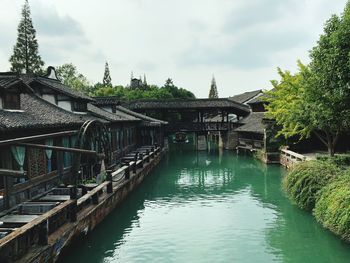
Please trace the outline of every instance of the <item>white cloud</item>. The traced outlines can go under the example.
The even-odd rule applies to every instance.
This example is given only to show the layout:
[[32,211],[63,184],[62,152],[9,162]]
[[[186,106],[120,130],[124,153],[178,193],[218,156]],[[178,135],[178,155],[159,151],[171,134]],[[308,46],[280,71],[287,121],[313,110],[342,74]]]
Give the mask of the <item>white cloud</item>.
[[[297,59],[307,60],[308,51],[315,43],[326,19],[333,13],[340,13],[345,6],[346,0],[329,1],[325,0],[242,0],[238,1],[226,0],[151,0],[109,0],[99,1],[85,0],[30,0],[34,25],[37,30],[40,52],[46,63],[54,65],[71,62],[93,82],[101,81],[105,61],[109,62],[114,84],[125,84],[129,82],[130,72],[134,70],[135,76],[146,74],[148,82],[162,85],[167,77],[174,78],[175,84],[191,90],[199,97],[207,97],[212,74],[216,75],[220,96],[229,96],[249,90],[269,88],[269,80],[276,78],[276,66],[293,70]],[[8,62],[16,37],[16,31],[20,16],[22,0],[0,0],[1,6],[7,6],[0,10],[0,70],[8,70],[9,66]]]

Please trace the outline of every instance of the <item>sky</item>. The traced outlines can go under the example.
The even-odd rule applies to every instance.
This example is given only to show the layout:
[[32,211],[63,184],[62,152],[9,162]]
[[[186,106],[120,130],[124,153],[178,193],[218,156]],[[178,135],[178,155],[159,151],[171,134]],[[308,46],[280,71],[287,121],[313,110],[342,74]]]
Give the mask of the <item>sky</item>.
[[[29,0],[33,23],[36,30],[40,53],[46,65],[58,66],[67,63],[72,63],[93,83],[102,82],[105,62],[109,63],[113,85],[128,85],[132,71],[135,77],[146,75],[149,84],[164,85],[166,78],[172,78],[175,85],[190,90],[199,98],[208,97],[212,77],[215,76],[220,97],[227,97],[248,91],[271,88],[270,80],[278,79],[277,67],[295,72],[297,59],[307,64],[309,50],[316,44],[325,22],[333,14],[341,14],[347,0],[185,0]],[[0,0],[0,71],[9,71],[10,65],[8,61],[17,38],[17,29],[24,0]]]

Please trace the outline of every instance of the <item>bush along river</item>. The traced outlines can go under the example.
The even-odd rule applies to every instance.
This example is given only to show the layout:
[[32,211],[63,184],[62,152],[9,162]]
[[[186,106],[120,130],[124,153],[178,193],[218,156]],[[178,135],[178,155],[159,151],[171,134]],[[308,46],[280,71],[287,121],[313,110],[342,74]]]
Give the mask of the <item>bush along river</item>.
[[273,165],[267,166],[249,156],[239,156],[231,152],[199,152],[177,149],[165,156],[158,168],[99,226],[89,235],[77,242],[62,258],[62,262],[234,262],[306,262],[310,263],[333,262],[350,262],[350,246],[319,225],[312,215],[291,204],[281,187],[281,181],[286,171],[282,167]]

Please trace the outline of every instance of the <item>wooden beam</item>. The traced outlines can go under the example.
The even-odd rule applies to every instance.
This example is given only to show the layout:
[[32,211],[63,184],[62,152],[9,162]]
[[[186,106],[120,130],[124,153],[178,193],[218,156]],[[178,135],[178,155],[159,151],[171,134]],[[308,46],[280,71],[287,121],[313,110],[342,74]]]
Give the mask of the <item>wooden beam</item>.
[[27,173],[26,171],[10,170],[4,169],[0,169],[0,176],[4,176],[16,178],[21,178],[26,177],[26,173]]
[[71,130],[73,131],[68,131],[53,133],[37,135],[25,137],[16,138],[0,141],[0,146],[9,145],[17,143],[29,141],[34,140],[42,140],[44,139],[56,137],[73,135],[78,133],[78,131],[76,130]]
[[99,156],[99,153],[95,152],[97,151],[83,149],[75,148],[70,148],[58,146],[53,146],[37,144],[27,143],[16,143],[16,145],[34,148],[39,148],[43,149],[59,151],[68,152],[85,154],[90,155],[95,155]]

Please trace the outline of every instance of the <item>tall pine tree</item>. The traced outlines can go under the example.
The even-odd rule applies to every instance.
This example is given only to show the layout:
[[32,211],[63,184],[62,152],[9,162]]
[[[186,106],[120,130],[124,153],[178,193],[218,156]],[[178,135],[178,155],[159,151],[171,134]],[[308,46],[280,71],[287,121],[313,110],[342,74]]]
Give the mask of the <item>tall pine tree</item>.
[[217,87],[215,79],[215,77],[213,76],[211,84],[211,86],[209,94],[209,98],[218,98],[218,94]]
[[32,73],[41,73],[44,63],[41,58],[38,51],[38,43],[36,37],[36,31],[33,26],[28,0],[26,0],[22,10],[22,17],[19,24],[18,28],[18,32],[17,41],[15,45],[13,50],[13,54],[9,60],[11,64],[11,71],[17,72]]
[[106,86],[111,87],[112,85],[112,80],[110,74],[109,66],[107,62],[105,64],[105,68],[103,80],[103,85]]

